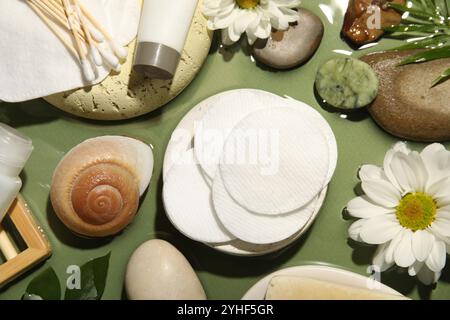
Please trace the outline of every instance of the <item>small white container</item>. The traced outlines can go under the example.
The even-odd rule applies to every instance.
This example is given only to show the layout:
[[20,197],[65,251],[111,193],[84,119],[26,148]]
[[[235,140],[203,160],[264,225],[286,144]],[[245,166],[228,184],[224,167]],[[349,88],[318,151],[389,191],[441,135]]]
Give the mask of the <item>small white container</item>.
[[145,73],[149,78],[164,79],[172,79],[179,62],[195,11],[197,6],[198,0],[144,0],[137,40],[138,40],[134,63],[134,68]]
[[19,175],[33,150],[32,140],[23,135],[16,130],[4,124],[0,123],[0,222],[2,221],[12,203],[17,196],[22,186],[22,182]]

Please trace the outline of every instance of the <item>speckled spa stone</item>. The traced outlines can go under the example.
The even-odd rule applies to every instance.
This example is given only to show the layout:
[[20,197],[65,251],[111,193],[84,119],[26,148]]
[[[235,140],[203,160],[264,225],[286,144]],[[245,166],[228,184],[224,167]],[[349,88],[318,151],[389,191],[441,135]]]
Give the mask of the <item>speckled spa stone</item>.
[[299,14],[298,23],[291,26],[287,31],[274,31],[268,41],[262,40],[257,41],[253,48],[253,56],[260,62],[276,69],[288,69],[298,66],[308,60],[314,54],[321,42],[323,36],[324,28],[323,24],[319,18],[311,12],[305,9],[299,9],[298,14]]
[[371,67],[366,63],[357,59],[345,56],[331,59],[324,63],[319,69],[316,77],[315,86],[319,95],[323,101],[336,108],[347,110],[355,109],[367,106],[374,100],[377,95],[379,83],[377,76]]
[[139,73],[131,70],[136,42],[130,44],[128,57],[119,74],[109,76],[101,83],[95,86],[53,95],[45,98],[51,104],[67,112],[80,117],[98,120],[119,120],[131,118],[150,112],[164,105],[177,96],[194,78],[200,69],[208,54],[212,39],[212,32],[208,31],[206,25],[206,20],[202,14],[199,6],[195,15],[178,68],[172,81],[164,80],[151,80]]
[[369,109],[370,113],[375,121],[388,132],[398,137],[412,140],[429,142],[450,140],[450,81],[446,81],[430,89],[431,84],[450,63],[450,59],[443,59],[417,64],[412,64],[404,66],[397,66],[399,62],[413,52],[387,52],[370,54],[361,59],[371,65],[380,78],[379,94]]

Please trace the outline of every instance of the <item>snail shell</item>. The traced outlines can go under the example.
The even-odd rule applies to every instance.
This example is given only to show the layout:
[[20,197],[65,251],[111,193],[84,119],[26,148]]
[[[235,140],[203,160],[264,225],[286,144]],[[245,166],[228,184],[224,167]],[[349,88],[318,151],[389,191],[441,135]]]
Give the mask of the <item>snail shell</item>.
[[54,173],[51,186],[50,197],[54,210],[61,221],[73,232],[90,237],[102,237],[116,234],[126,227],[133,219],[139,207],[139,199],[149,185],[153,169],[153,156],[151,148],[139,140],[120,136],[104,136],[86,140],[68,152],[58,165]]

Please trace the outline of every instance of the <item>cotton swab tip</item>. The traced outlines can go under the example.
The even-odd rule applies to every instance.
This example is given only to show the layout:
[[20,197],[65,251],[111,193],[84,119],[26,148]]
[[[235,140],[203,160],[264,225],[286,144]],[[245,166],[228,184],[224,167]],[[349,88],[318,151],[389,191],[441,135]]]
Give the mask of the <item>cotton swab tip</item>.
[[90,49],[90,55],[92,58],[92,59],[96,66],[101,66],[103,64],[103,60],[97,48],[93,46],[91,46]]
[[99,51],[103,58],[106,63],[110,66],[114,68],[119,65],[120,65],[120,62],[118,58],[110,51],[104,48],[100,47],[98,47]]
[[122,65],[121,67],[121,64],[117,64],[119,65],[113,66],[112,70],[116,72],[116,73],[120,73]]
[[94,27],[90,25],[87,25],[87,27],[91,35],[94,40],[100,43],[104,42],[105,39],[102,33]]
[[95,79],[95,75],[93,71],[92,67],[90,63],[87,59],[83,59],[81,62],[82,69],[85,80],[86,80],[89,82],[93,82]]
[[110,44],[111,48],[117,57],[122,60],[127,58],[128,54],[128,52],[126,48],[122,46],[119,45],[113,41],[110,41]]

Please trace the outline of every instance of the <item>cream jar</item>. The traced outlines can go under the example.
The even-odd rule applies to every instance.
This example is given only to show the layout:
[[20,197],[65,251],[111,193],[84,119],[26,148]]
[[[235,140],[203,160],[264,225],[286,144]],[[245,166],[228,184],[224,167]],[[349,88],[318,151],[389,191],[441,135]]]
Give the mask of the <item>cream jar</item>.
[[159,79],[171,79],[174,75],[179,62],[195,11],[199,0],[144,0],[139,29],[134,64],[135,69],[144,73],[150,78]]
[[23,135],[16,130],[4,124],[0,123],[0,222],[2,221],[12,203],[17,196],[22,186],[22,182],[19,176],[33,149],[32,140]]

